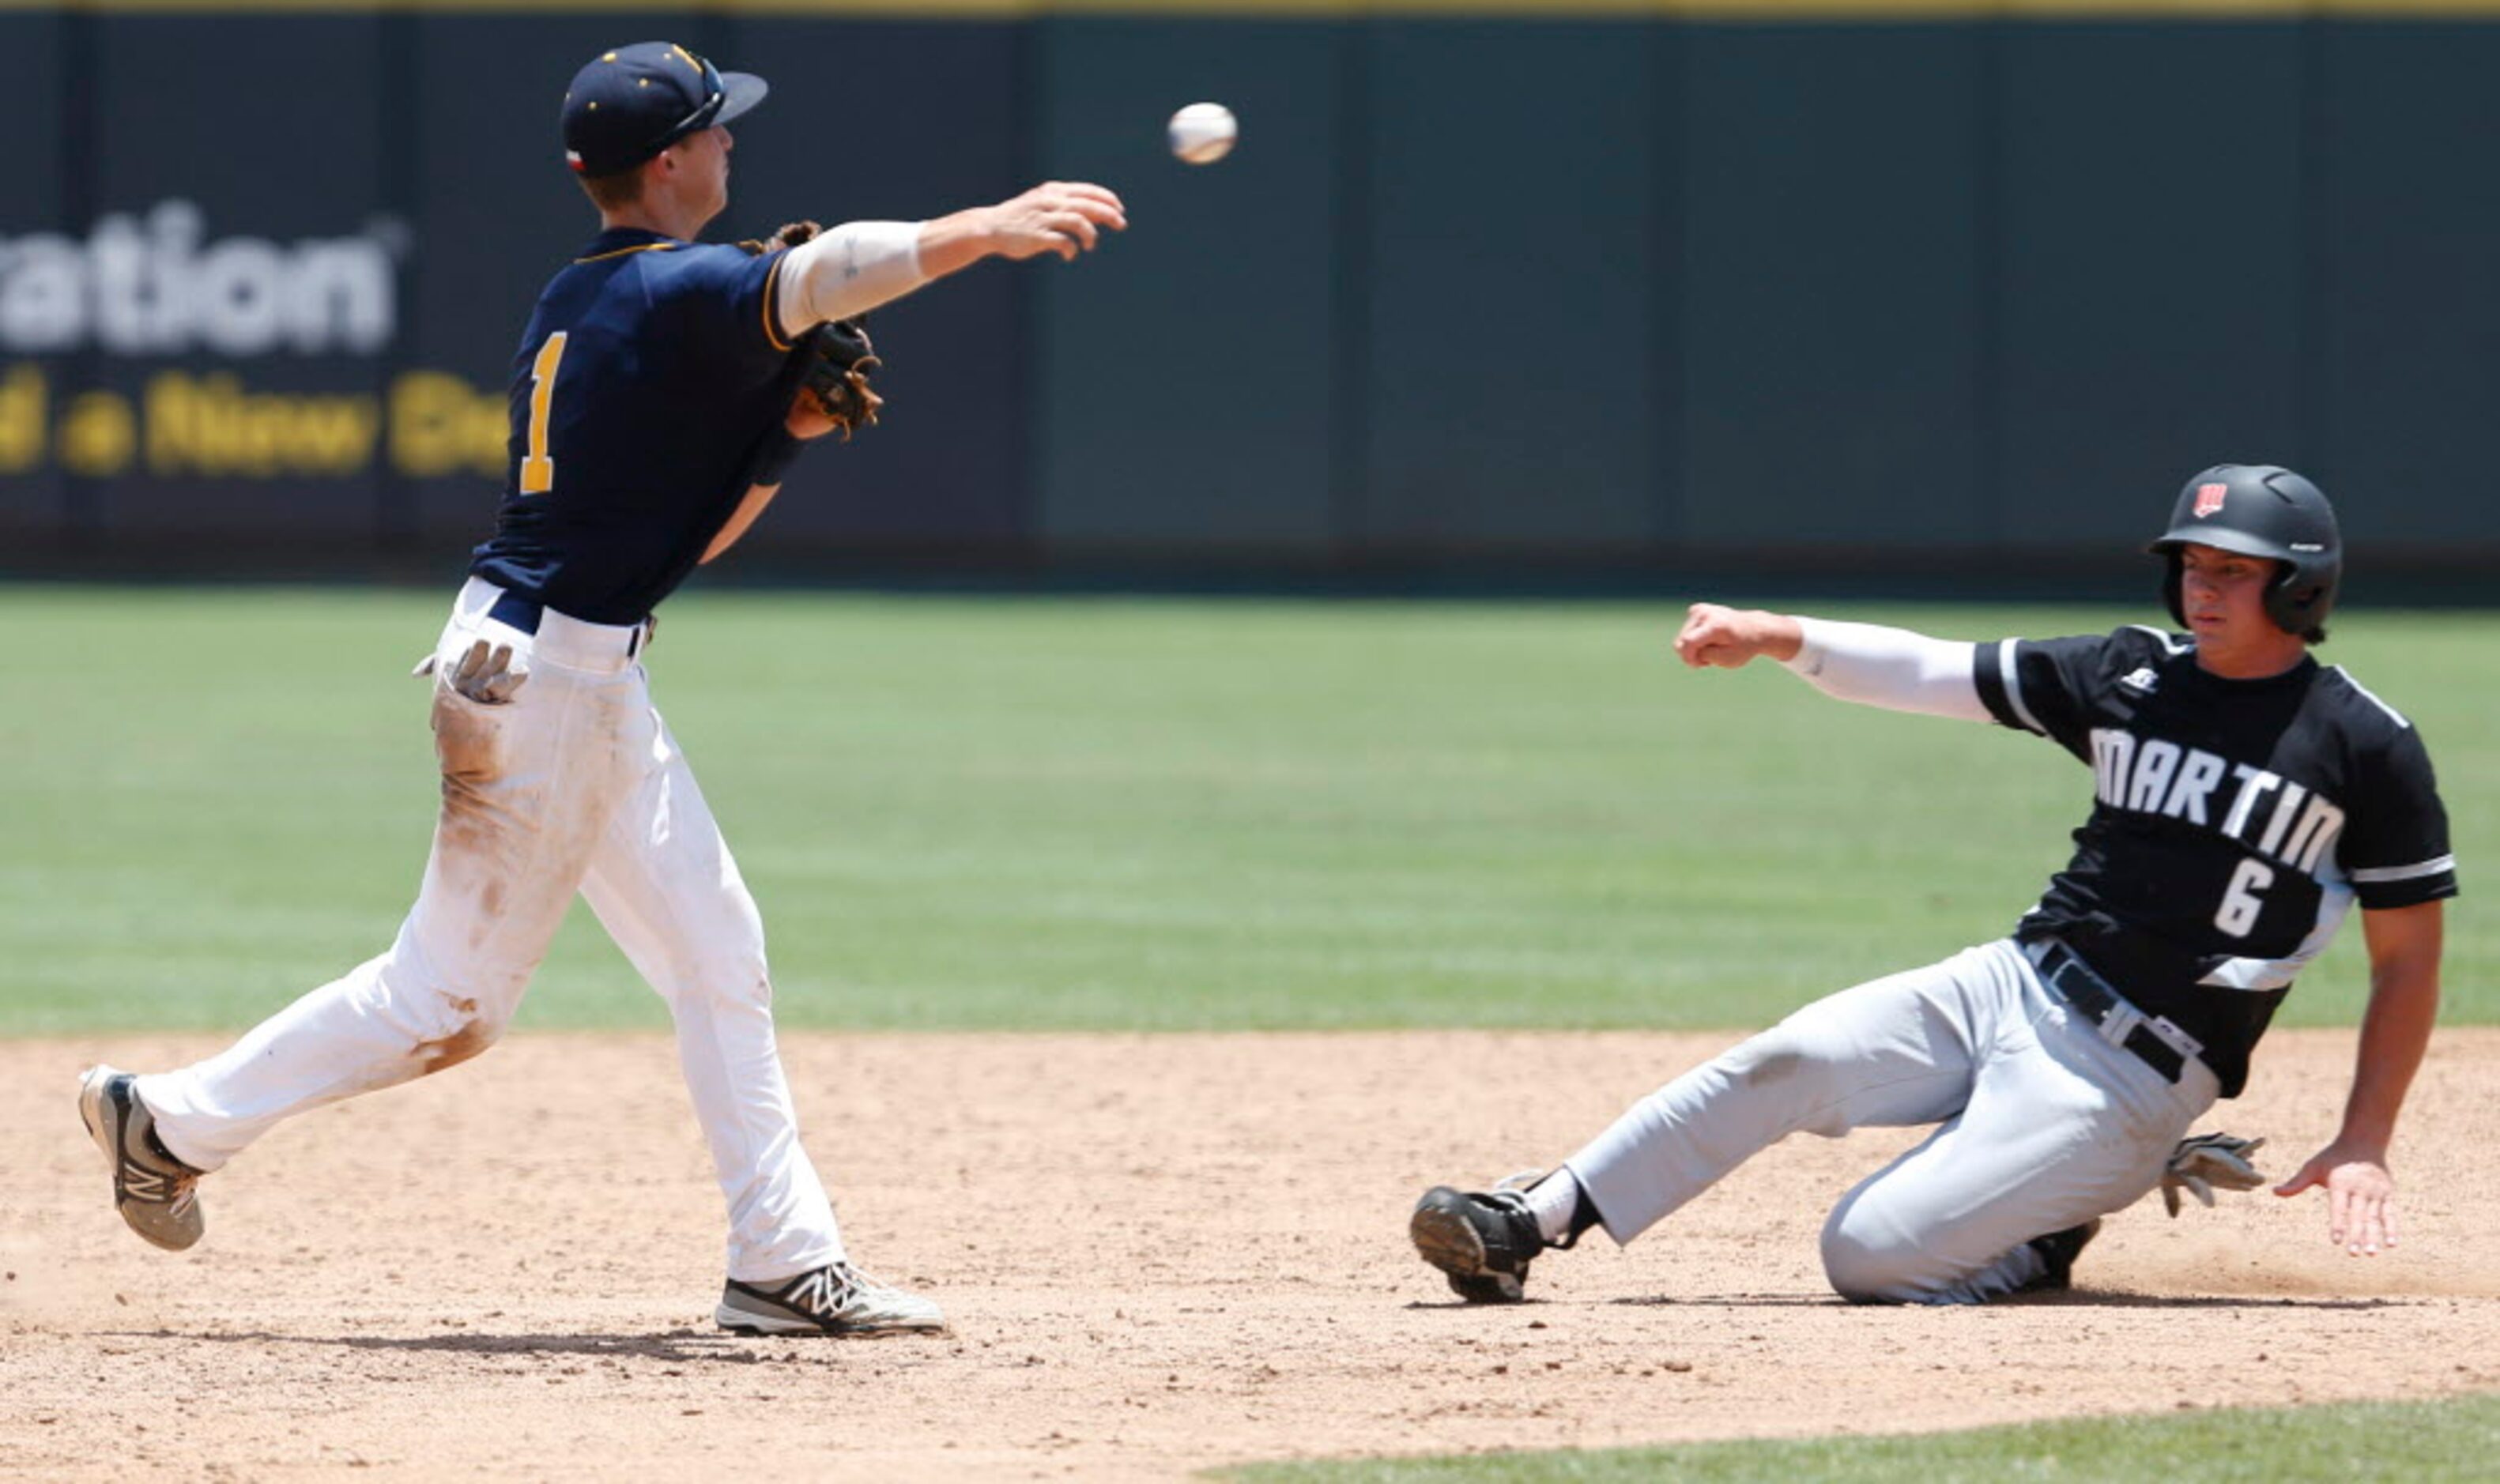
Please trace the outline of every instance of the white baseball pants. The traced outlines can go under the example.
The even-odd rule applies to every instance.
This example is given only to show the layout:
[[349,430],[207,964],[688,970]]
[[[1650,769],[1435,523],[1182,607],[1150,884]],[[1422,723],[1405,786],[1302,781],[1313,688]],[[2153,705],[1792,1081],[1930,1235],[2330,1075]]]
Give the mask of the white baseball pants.
[[[223,1053],[178,1072],[141,1077],[137,1086],[168,1149],[191,1166],[213,1171],[284,1117],[439,1071],[480,1053],[506,1030],[576,889],[673,1013],[682,1070],[729,1207],[728,1275],[770,1284],[844,1257],[829,1198],[798,1140],[794,1108],[777,1052],[760,916],[684,759],[650,700],[636,629],[581,623],[547,610],[534,636],[488,616],[501,590],[474,577],[462,589],[437,648],[433,720],[443,778],[443,805],[419,894],[389,950],[280,1010]],[[442,678],[477,639],[510,646],[530,676],[508,705],[484,706],[458,695]]]
[[1978,1303],[2021,1288],[2043,1270],[2027,1240],[2129,1205],[2156,1185],[2171,1151],[2220,1091],[2212,1072],[2191,1058],[2175,1085],[2043,988],[2024,955],[2008,940],[1969,949],[1936,965],[1857,985],[1815,1004],[1643,1099],[1566,1163],[1618,1243],[1627,1242],[1717,1182],[1752,1155],[1799,1129],[1834,1138],[1857,1127],[1941,1124],[1933,1136],[1851,1190],[1831,1212],[1822,1235],[1823,1259],[1833,1289],[1855,1301],[1930,1303]]

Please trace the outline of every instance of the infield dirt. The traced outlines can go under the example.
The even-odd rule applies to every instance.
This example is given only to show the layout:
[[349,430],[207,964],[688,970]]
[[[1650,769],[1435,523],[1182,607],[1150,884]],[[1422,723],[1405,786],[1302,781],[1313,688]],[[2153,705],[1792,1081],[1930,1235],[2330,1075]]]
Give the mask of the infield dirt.
[[[784,1041],[808,1138],[862,1265],[945,1303],[950,1337],[855,1342],[740,1340],[711,1328],[722,1246],[717,1195],[666,1039],[521,1035],[460,1070],[296,1120],[203,1185],[210,1237],[180,1257],[146,1248],[111,1212],[107,1176],[74,1111],[75,1074],[91,1059],[154,1070],[216,1048],[210,1039],[74,1039],[0,1044],[0,1471],[26,1478],[558,1477],[1156,1478],[1250,1460],[1940,1429],[2080,1414],[2500,1390],[2500,1251],[2489,1239],[2500,1135],[2500,1031],[2443,1033],[2412,1097],[2399,1152],[2404,1245],[2373,1261],[2330,1251],[2319,1198],[2231,1197],[2169,1222],[2155,1200],[2115,1217],[2064,1299],[1973,1309],[1860,1309],[1829,1297],[1814,1255],[1822,1214],[1847,1186],[1918,1137],[1905,1130],[1790,1139],[1624,1251],[1601,1240],[1539,1261],[1526,1306],[1461,1308],[1404,1242],[1405,1210],[1429,1182],[1486,1179],[1566,1153],[1632,1099],[1727,1042],[1727,1036],[1469,1033],[1180,1036],[792,1036]],[[2259,1164],[2280,1177],[2326,1138],[2341,1109],[2351,1033],[2277,1033],[2261,1050],[2252,1094],[2200,1124],[2270,1138]]]

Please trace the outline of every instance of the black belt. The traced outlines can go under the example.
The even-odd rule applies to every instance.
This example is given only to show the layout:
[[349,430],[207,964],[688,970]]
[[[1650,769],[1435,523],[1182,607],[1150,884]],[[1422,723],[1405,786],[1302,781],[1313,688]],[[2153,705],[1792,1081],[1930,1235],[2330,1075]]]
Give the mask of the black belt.
[[2097,1025],[2103,1039],[2127,1050],[2174,1084],[2181,1079],[2186,1060],[2201,1052],[2202,1044],[2164,1017],[2149,1017],[2109,985],[2082,957],[2056,940],[2043,940],[2024,946],[2044,985]]
[[494,620],[524,633],[535,635],[539,629],[544,610],[543,605],[506,589],[501,592],[489,610],[488,616]]
[[[502,590],[488,611],[488,617],[523,633],[535,636],[540,628],[546,610],[543,604],[509,590]],[[635,632],[628,642],[627,657],[632,658],[647,645],[655,624],[655,618],[647,617],[634,626]]]

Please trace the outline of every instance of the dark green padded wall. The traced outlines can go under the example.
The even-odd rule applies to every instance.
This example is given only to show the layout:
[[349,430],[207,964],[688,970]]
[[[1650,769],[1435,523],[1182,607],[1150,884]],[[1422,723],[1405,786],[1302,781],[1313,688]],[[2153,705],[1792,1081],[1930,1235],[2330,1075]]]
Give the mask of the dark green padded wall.
[[1365,337],[1360,391],[1367,414],[1359,500],[1343,538],[1355,548],[1438,549],[1500,544],[1571,547],[1636,547],[1659,537],[1652,426],[1663,403],[1652,379],[1653,303],[1673,287],[1661,280],[1648,205],[1664,144],[1651,115],[1649,32],[1621,24],[1402,22],[1370,27],[1368,114],[1348,143],[1367,155],[1368,202],[1361,227],[1368,304],[1352,326]]
[[1980,210],[1983,40],[1970,27],[1696,27],[1670,82],[1683,96],[1684,183],[1674,214],[1684,240],[1678,293],[1683,422],[1678,537],[1696,545],[1968,546],[1987,532],[1981,487],[1987,288]]
[[2375,496],[2345,521],[2362,539],[2489,551],[2500,539],[2500,519],[2484,473],[2490,463],[2488,433],[2500,396],[2500,186],[2495,186],[2495,142],[2500,142],[2500,91],[2490,84],[2500,40],[2488,26],[2323,26],[2326,60],[2319,105],[2333,126],[2318,130],[2315,199],[2321,322],[2312,357],[2318,393],[2307,441],[2340,486]]
[[2142,540],[2147,514],[2188,475],[2218,461],[2309,463],[2300,388],[2306,272],[2302,29],[2291,25],[2113,26],[2049,25],[2009,28],[2000,35],[2001,205],[1994,234],[2000,258],[2000,380],[1995,406],[2002,454],[1996,492],[2004,539],[2033,545]]
[[[1338,25],[1061,19],[1035,24],[1038,173],[1103,181],[1121,191],[1136,225],[1085,263],[1046,266],[1035,277],[1036,331],[1029,391],[1037,537],[1058,546],[1301,552],[1326,551],[1338,530],[1331,454],[1339,424],[1361,394],[1341,381],[1336,307],[1344,290],[1337,154],[1348,34]],[[1167,153],[1163,123],[1180,105],[1222,100],[1244,121],[1241,147],[1215,166],[1187,167]]]
[[[411,473],[381,440],[370,467],[323,475],[199,476],[131,464],[103,478],[66,478],[55,440],[34,466],[0,470],[0,554],[39,571],[49,543],[111,551],[131,543],[220,564],[236,545],[355,569],[372,549],[453,551],[481,535],[498,494],[497,410],[528,302],[592,225],[555,158],[554,101],[571,67],[607,42],[673,33],[776,82],[773,102],[740,127],[731,238],[795,215],[916,217],[993,199],[1041,176],[1094,177],[1127,193],[1137,228],[1081,264],[993,265],[876,314],[893,405],[887,427],[801,463],[759,552],[900,562],[959,556],[1295,566],[1434,556],[1696,567],[1793,550],[1821,569],[1861,550],[1949,565],[2014,549],[2101,559],[2137,542],[2183,477],[2214,459],[2281,459],[2318,476],[2362,544],[2457,570],[2500,552],[2479,445],[2500,389],[2500,22],[2265,15],[2228,20],[1931,18],[1802,23],[1562,16],[999,15],[954,19],[806,16],[776,10],[170,12],[105,4],[0,16],[0,107],[23,149],[0,214],[0,330],[44,296],[27,251],[94,255],[98,218],[195,201],[205,255],[366,235],[398,242],[395,335],[378,350],[235,354],[0,344],[0,455],[32,376],[52,417],[89,389],[142,412],[157,379],[224,377],[274,399],[376,398],[411,376],[451,380],[486,437],[455,471]],[[1245,132],[1231,160],[1190,169],[1165,153],[1163,119],[1200,98],[1232,104]]]

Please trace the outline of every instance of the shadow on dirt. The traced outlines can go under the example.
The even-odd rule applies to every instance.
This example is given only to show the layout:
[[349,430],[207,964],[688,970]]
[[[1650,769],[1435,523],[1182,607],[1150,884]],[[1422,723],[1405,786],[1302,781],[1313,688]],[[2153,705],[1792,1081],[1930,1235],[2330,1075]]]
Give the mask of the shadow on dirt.
[[[2161,1296],[2093,1292],[2083,1290],[1999,1301],[1996,1307],[2082,1309],[2179,1309],[2288,1308],[2310,1310],[2368,1310],[2403,1308],[2419,1304],[2420,1300],[2317,1296]],[[1736,1295],[1676,1298],[1662,1296],[1626,1297],[1602,1301],[1613,1305],[1701,1308],[1811,1307],[1852,1307],[1848,1302],[1832,1295]],[[1890,1305],[1864,1305],[1873,1309]]]
[[[729,1335],[684,1330],[653,1335],[595,1335],[456,1333],[419,1336],[281,1335],[259,1331],[190,1333],[162,1330],[105,1332],[107,1337],[255,1345],[303,1345],[383,1352],[525,1356],[627,1357],[680,1364],[769,1365],[800,1353],[792,1347],[750,1340]],[[803,1352],[814,1357],[841,1348],[830,1345],[807,1345]]]

